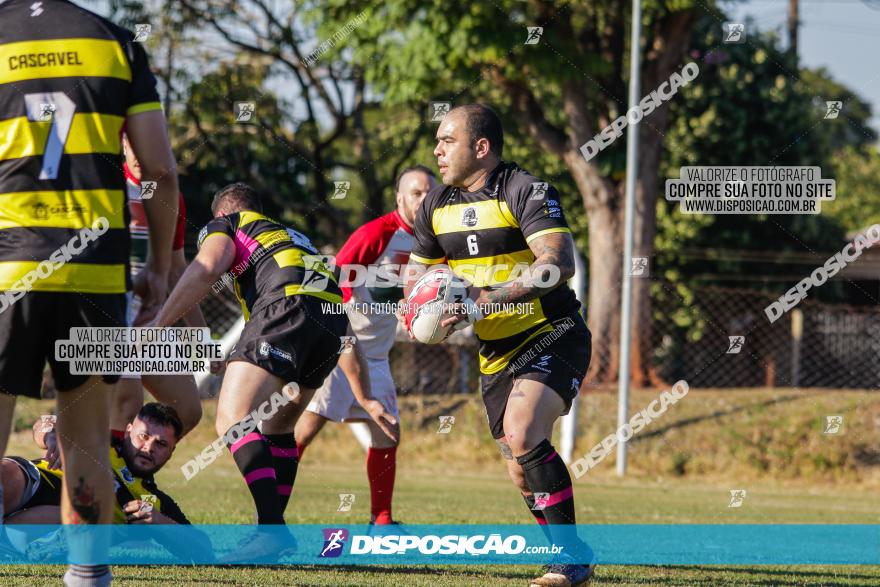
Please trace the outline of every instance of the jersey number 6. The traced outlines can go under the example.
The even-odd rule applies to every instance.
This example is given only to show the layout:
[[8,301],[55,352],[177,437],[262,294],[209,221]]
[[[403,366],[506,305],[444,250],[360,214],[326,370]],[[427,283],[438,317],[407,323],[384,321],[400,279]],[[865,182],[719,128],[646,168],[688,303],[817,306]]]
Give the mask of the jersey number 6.
[[477,236],[471,233],[466,239],[468,247],[469,254],[474,255],[479,253],[479,249],[477,243]]

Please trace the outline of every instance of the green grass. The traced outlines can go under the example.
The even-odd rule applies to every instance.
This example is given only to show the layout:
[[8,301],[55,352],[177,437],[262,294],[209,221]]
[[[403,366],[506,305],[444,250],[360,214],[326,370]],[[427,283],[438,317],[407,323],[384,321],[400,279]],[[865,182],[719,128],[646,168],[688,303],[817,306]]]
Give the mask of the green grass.
[[[880,523],[880,504],[876,484],[876,465],[844,473],[791,476],[791,467],[772,468],[758,475],[748,464],[696,474],[692,469],[679,476],[663,469],[651,474],[651,463],[662,464],[663,449],[690,453],[691,462],[709,462],[711,454],[728,455],[768,439],[805,436],[792,422],[818,422],[819,416],[847,408],[850,438],[806,438],[812,453],[839,451],[843,442],[876,442],[877,438],[851,426],[860,418],[869,416],[877,404],[873,397],[857,392],[825,395],[768,391],[701,394],[693,392],[643,433],[662,431],[633,445],[633,476],[621,480],[613,476],[613,458],[606,461],[597,471],[575,482],[578,521],[591,523]],[[507,479],[503,465],[485,431],[485,421],[472,399],[454,398],[436,401],[404,402],[404,441],[399,457],[394,513],[407,523],[527,523],[531,520],[518,494]],[[413,586],[523,585],[539,571],[538,567],[499,566],[447,567],[250,568],[190,567],[114,567],[116,585],[256,585]],[[369,518],[369,497],[362,452],[344,426],[329,426],[305,455],[287,517],[289,523],[364,523]],[[594,585],[793,585],[880,585],[880,569],[872,567],[641,567],[604,566],[598,570]],[[178,468],[212,440],[213,403],[206,403],[206,419],[180,447],[158,480],[195,523],[252,523],[251,498],[227,454],[187,483]],[[613,425],[612,396],[589,395],[581,412],[585,436],[577,446],[576,455],[582,454]],[[0,568],[1,585],[56,585],[62,569],[56,566],[12,566]],[[16,415],[19,430],[12,438],[9,454],[39,455],[24,429],[39,413],[48,413],[50,403],[21,402]],[[450,435],[436,435],[437,415],[456,414],[454,430]],[[355,493],[356,500],[351,513],[337,513],[338,493]],[[728,508],[729,489],[749,490],[742,508]],[[637,392],[632,403],[637,409],[657,396],[656,392]],[[737,449],[725,448],[736,432],[746,440]],[[810,459],[795,452],[789,459]],[[773,400],[790,395],[796,396],[783,402]]]

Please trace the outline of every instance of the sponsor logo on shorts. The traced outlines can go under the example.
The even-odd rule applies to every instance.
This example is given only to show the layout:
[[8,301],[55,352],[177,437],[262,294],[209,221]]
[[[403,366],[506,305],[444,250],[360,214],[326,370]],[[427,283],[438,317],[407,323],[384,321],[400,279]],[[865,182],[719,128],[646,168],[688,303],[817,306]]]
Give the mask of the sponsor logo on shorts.
[[292,354],[281,350],[264,341],[260,344],[258,353],[262,356],[267,358],[271,357],[280,360],[293,364],[294,360]]
[[540,358],[533,366],[533,368],[537,369],[545,373],[550,373],[549,366],[549,361],[551,357],[550,355],[545,355],[540,357]]

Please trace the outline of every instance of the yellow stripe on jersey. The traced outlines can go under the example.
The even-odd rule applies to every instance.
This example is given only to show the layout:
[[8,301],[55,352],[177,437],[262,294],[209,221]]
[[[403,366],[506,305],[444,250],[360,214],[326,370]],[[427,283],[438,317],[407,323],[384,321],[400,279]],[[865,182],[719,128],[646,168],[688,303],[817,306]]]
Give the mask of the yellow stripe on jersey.
[[[142,478],[134,476],[128,468],[126,463],[123,457],[119,455],[115,449],[111,447],[110,452],[110,463],[116,477],[121,479],[129,493],[136,499],[142,499],[146,495],[152,495],[155,500],[153,506],[155,511],[160,512],[162,506],[161,497],[154,494],[144,486]],[[113,523],[120,524],[127,524],[127,516],[114,496],[114,503],[115,507]],[[115,482],[119,482],[117,478]]]
[[[119,116],[96,113],[77,113],[73,116],[69,132],[64,143],[64,155],[79,154],[106,153],[116,155],[121,151],[120,134],[125,119]],[[50,121],[31,121],[23,116],[0,121],[0,160],[16,159],[31,156],[43,155],[50,131],[54,123]]]
[[116,40],[105,40],[81,38],[64,38],[45,40],[31,40],[0,45],[0,84],[14,83],[25,80],[70,77],[110,77],[131,81],[132,73],[120,43]]
[[[126,264],[88,264],[68,262],[55,268],[50,275],[44,278],[40,276],[31,283],[31,291],[95,293],[124,293],[126,289]],[[36,271],[42,260],[35,261],[12,261],[0,262],[0,290],[23,291],[20,284],[16,287],[12,286],[31,271]],[[46,266],[41,271],[45,276]],[[71,283],[83,284],[75,287]]]
[[[467,231],[475,231],[494,228],[516,228],[520,225],[510,211],[505,201],[491,199],[483,201],[450,205],[445,206],[435,209],[432,215],[432,226],[436,235]],[[476,223],[471,225],[464,224],[463,219],[465,212],[468,208],[473,209]]]
[[340,295],[322,290],[320,290],[299,284],[290,284],[285,286],[285,296],[300,295],[310,295],[326,301],[338,304],[342,304],[342,298]]
[[286,242],[291,240],[289,235],[286,230],[276,230],[274,231],[266,231],[253,236],[253,237],[265,250],[280,242]]
[[139,113],[158,110],[161,111],[162,109],[160,102],[144,102],[146,103],[136,104],[128,108],[126,112],[126,116],[130,116]]
[[303,251],[298,249],[287,249],[274,253],[272,256],[281,268],[294,266],[299,267],[306,267],[302,258],[303,254]]
[[[471,282],[478,287],[484,287],[499,284],[520,276],[527,267],[536,259],[530,248],[517,252],[477,258],[456,260],[449,260],[448,265],[457,276]],[[511,278],[511,272],[518,268],[517,272]]]
[[240,211],[239,214],[239,222],[238,227],[240,228],[246,226],[246,225],[259,220],[267,220],[269,219],[265,216],[256,212],[248,211]]
[[110,228],[127,228],[124,216],[124,208],[125,196],[122,190],[65,190],[63,191],[47,191],[19,192],[0,194],[0,229],[25,226],[35,228],[44,227],[78,229],[92,226],[97,218],[106,217]]
[[426,265],[432,265],[439,264],[445,261],[445,257],[438,258],[434,259],[422,257],[414,253],[410,253],[410,260]]
[[529,302],[521,303],[531,310],[523,313],[510,312],[495,312],[474,323],[474,331],[481,341],[500,340],[520,333],[541,323],[545,318],[540,300],[534,299],[528,307]]
[[[548,322],[546,325],[538,329],[532,334],[522,343],[510,351],[502,355],[495,357],[490,360],[480,355],[480,371],[485,374],[490,375],[498,372],[507,366],[511,359],[515,357],[524,347],[538,336],[553,331],[555,327]],[[482,322],[476,322],[477,325]]]
[[539,237],[547,234],[556,233],[568,233],[572,232],[567,228],[557,227],[555,228],[551,228],[539,231],[528,236],[525,240],[529,243],[533,240]]

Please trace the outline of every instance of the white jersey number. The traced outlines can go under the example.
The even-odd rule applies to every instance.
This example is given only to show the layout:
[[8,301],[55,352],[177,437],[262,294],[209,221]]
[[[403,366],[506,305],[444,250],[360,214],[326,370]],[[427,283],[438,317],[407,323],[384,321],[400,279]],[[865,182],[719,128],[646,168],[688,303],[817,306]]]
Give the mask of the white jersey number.
[[43,158],[39,180],[53,180],[57,178],[60,161],[71,127],[76,108],[76,104],[63,92],[48,92],[46,93],[32,93],[24,95],[28,120],[36,122],[51,122],[43,152]]
[[466,241],[468,246],[469,254],[474,255],[479,253],[479,249],[477,243],[477,236],[473,234],[467,237]]

